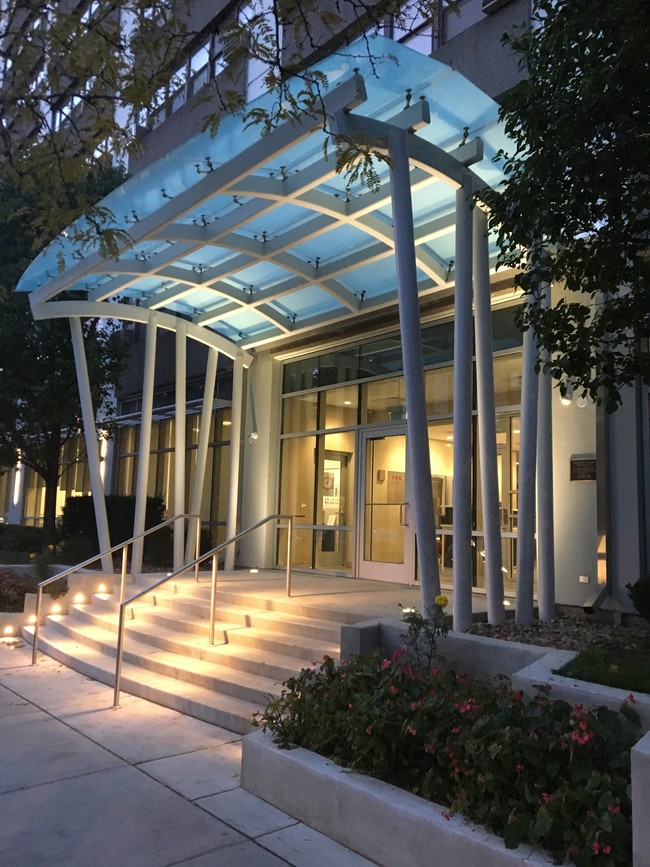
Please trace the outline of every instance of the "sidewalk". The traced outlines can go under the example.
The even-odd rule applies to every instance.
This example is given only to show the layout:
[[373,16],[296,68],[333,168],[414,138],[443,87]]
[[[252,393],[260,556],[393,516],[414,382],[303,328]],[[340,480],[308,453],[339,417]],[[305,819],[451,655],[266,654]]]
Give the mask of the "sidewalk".
[[76,673],[40,654],[37,667],[30,667],[31,648],[20,640],[16,646],[0,641],[0,865],[20,864],[26,867],[83,867],[189,865],[200,867],[373,867],[370,862],[244,791],[239,785],[241,736],[123,693],[121,710],[112,711],[112,689]]

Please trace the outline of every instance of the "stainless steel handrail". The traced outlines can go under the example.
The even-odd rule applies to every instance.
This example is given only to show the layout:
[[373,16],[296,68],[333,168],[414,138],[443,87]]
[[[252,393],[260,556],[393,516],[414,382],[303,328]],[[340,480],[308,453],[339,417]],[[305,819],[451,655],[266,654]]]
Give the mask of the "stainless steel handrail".
[[[197,519],[196,547],[195,551],[197,558],[200,550],[200,532],[201,526],[200,515],[192,514],[181,514],[166,520],[159,524],[80,563],[42,581],[37,586],[37,591],[32,656],[31,665],[36,665],[38,646],[38,639],[41,615],[42,599],[43,588],[53,582],[74,573],[107,555],[123,550],[120,588],[120,603],[123,599],[126,581],[126,575],[128,556],[128,546],[134,542],[147,536],[166,526],[172,524],[178,520]],[[198,582],[198,564],[195,574]]]
[[125,618],[126,607],[170,580],[188,571],[194,567],[197,580],[199,564],[212,557],[209,645],[214,646],[215,619],[216,615],[216,599],[218,564],[218,554],[230,545],[235,543],[252,531],[262,526],[272,520],[287,521],[287,555],[286,578],[286,596],[291,597],[292,537],[293,515],[271,514],[218,545],[205,554],[199,556],[176,571],[169,573],[151,586],[140,591],[126,600],[121,600],[118,625],[113,709],[119,708],[122,663],[123,653]]

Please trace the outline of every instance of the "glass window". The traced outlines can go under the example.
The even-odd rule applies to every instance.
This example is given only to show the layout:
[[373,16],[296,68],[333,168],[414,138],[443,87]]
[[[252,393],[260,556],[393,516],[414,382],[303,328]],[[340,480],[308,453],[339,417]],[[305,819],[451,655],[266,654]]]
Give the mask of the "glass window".
[[281,460],[280,513],[293,515],[297,524],[314,524],[314,459],[316,444],[316,436],[308,436],[286,439],[282,441]]
[[447,367],[426,371],[425,376],[425,392],[426,410],[428,416],[441,415],[449,415],[453,413],[454,378],[453,367]]
[[503,350],[522,346],[523,334],[515,325],[515,315],[520,310],[519,306],[505,308],[499,307],[493,310],[492,315],[493,349],[495,351]]
[[406,410],[404,388],[404,380],[402,376],[368,383],[362,386],[362,404],[361,417],[362,423],[373,424],[406,420]]
[[437,324],[423,329],[421,336],[423,361],[424,366],[449,362],[453,361],[454,333],[454,321],[450,321]]
[[320,426],[326,429],[351,426],[357,424],[358,404],[358,386],[350,386],[342,388],[330,389],[321,392],[321,422]]
[[521,401],[521,394],[522,358],[520,353],[494,357],[494,378],[495,400],[496,406],[510,406],[519,405]]
[[361,345],[360,349],[359,372],[359,378],[377,376],[377,375],[394,373],[402,370],[402,363],[401,340],[399,334]]
[[283,410],[282,433],[296,433],[313,430],[317,429],[317,401],[318,397],[317,393],[310,393],[292,397],[283,398]]

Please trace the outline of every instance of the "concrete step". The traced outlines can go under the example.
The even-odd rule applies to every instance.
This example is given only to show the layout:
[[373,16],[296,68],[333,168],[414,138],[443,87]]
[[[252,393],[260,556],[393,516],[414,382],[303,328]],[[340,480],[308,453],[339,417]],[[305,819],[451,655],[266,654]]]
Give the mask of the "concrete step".
[[[304,666],[321,658],[324,653],[337,659],[340,651],[340,642],[313,642],[299,636],[217,620],[215,627],[215,644],[230,644],[256,649],[262,653],[276,654],[297,658]],[[187,615],[182,618],[165,607],[140,605],[135,609],[133,619],[127,619],[126,624],[130,629],[137,629],[137,624],[149,624],[157,628],[153,629],[142,628],[151,637],[151,641],[163,647],[163,637],[169,632],[182,633],[181,637],[191,655],[200,657],[200,649],[207,645],[209,634],[209,621]],[[99,605],[73,607],[83,618],[117,632],[117,605],[110,606],[103,599]],[[278,631],[283,627],[280,621],[276,627]],[[176,649],[170,646],[166,649]]]
[[[159,648],[143,642],[127,633],[124,640],[123,660],[132,664],[168,677],[193,683],[209,690],[264,705],[269,698],[279,695],[278,684],[268,678],[222,666],[210,658],[195,658]],[[53,641],[58,635],[74,641],[79,645],[90,647],[109,657],[115,657],[115,641],[113,635],[90,624],[77,622],[68,617],[58,619],[48,625],[47,634]]]
[[[125,662],[122,669],[121,686],[122,691],[162,705],[202,720],[241,734],[248,734],[252,729],[252,719],[254,714],[262,709],[265,703],[253,702],[219,693],[197,684],[156,673]],[[39,649],[63,664],[95,680],[113,687],[115,664],[114,657],[67,637],[47,635],[42,631],[39,635]],[[33,642],[33,627],[23,627],[23,637],[28,641]],[[107,699],[107,704],[112,702],[112,694]]]
[[[323,644],[339,647],[341,622],[320,620],[289,612],[281,612],[244,604],[228,604],[219,592],[217,599],[216,611],[218,628],[222,629],[224,624],[232,628],[244,626],[289,636],[304,637],[308,639],[307,644],[317,648]],[[209,595],[198,594],[187,597],[180,592],[157,590],[133,603],[132,609],[137,617],[148,618],[158,616],[170,617],[179,623],[179,628],[198,633],[202,630],[202,624],[209,624]],[[108,610],[118,610],[118,595],[98,596],[98,607]],[[192,590],[198,586],[192,582]]]

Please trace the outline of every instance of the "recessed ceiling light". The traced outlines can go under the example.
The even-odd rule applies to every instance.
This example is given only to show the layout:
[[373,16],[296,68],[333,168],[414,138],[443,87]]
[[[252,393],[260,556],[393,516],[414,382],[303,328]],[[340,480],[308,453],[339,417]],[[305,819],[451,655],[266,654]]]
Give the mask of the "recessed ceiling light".
[[346,406],[350,406],[352,403],[352,401],[348,400],[344,400],[343,404]]

